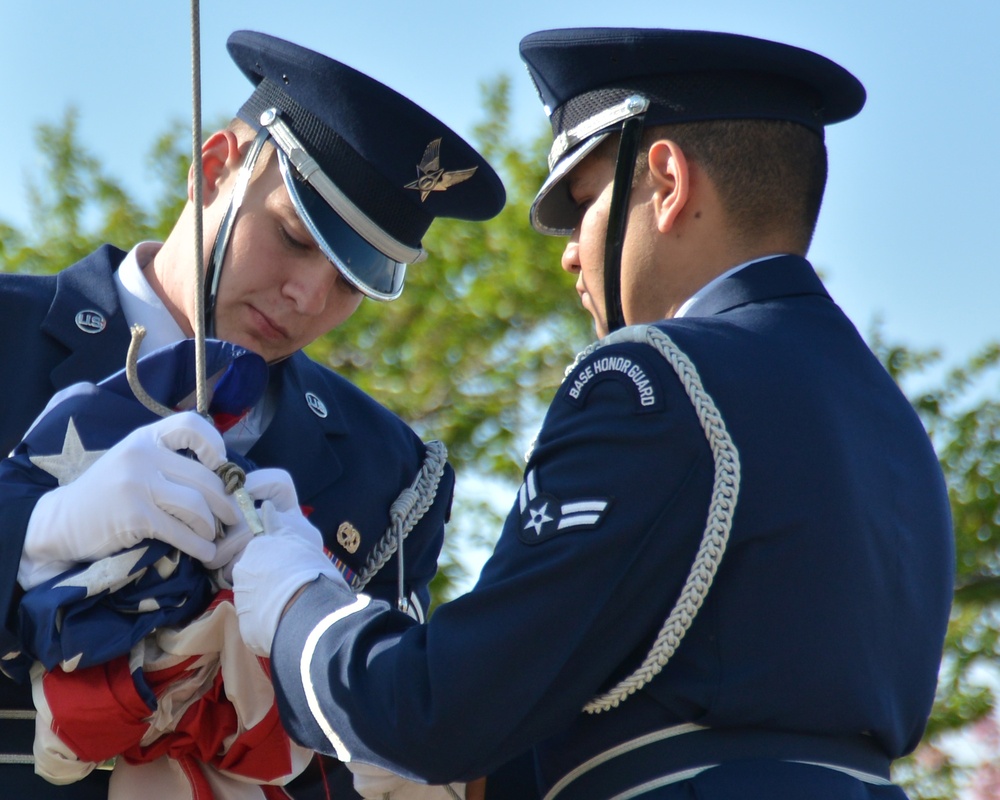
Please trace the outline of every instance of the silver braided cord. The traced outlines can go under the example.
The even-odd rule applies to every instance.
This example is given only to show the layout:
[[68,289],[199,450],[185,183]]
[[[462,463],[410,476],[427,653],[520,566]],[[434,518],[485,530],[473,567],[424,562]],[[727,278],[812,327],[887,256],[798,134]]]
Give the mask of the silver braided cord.
[[695,558],[677,601],[660,630],[647,656],[638,668],[609,691],[588,702],[582,710],[592,714],[601,713],[617,706],[652,680],[666,665],[677,649],[705,600],[725,552],[732,526],[740,486],[740,466],[739,455],[715,403],[702,384],[700,376],[693,363],[665,332],[652,326],[637,326],[623,329],[585,349],[567,371],[567,376],[582,359],[601,347],[625,341],[642,342],[652,347],[665,358],[674,370],[695,410],[712,452],[715,467],[713,490],[702,540]]
[[426,452],[423,466],[411,485],[403,490],[390,509],[390,523],[381,539],[371,551],[364,566],[352,581],[351,588],[359,593],[400,547],[402,542],[433,504],[447,460],[447,451],[444,444],[438,441],[426,442]]

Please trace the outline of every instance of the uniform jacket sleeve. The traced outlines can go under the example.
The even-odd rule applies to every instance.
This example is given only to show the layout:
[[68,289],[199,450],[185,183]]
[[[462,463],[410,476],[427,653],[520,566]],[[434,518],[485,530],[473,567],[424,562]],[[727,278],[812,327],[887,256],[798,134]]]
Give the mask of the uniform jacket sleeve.
[[[483,774],[576,718],[586,702],[616,679],[639,642],[667,616],[677,591],[686,576],[703,529],[712,480],[713,457],[691,404],[667,363],[646,345],[611,345],[579,363],[560,389],[546,417],[517,499],[507,518],[496,550],[471,593],[441,608],[426,627],[416,627],[378,601],[352,607],[351,613],[337,610],[347,599],[323,583],[310,588],[280,624],[272,654],[281,705],[292,737],[314,748],[386,767],[436,783]],[[641,602],[656,584],[661,602]],[[649,447],[650,438],[663,443],[663,449]],[[652,564],[670,564],[666,574]]]
[[[123,367],[129,336],[111,275],[126,254],[107,245],[56,276],[0,275],[0,335],[5,343],[0,354],[0,373],[11,386],[0,403],[0,455],[6,456],[21,439],[26,430],[55,392],[79,381],[97,381]],[[0,644],[5,652],[17,648],[16,615],[18,590],[16,576],[27,523],[41,491],[0,507],[0,616],[4,621]],[[0,696],[12,690],[6,686],[0,688]]]
[[[293,737],[311,746],[438,783],[487,773],[531,747],[541,784],[549,785],[596,752],[657,729],[689,721],[712,727],[784,730],[830,736],[871,734],[890,759],[909,753],[920,739],[933,700],[952,591],[953,546],[947,493],[934,450],[912,408],[803,258],[783,257],[752,265],[728,278],[696,304],[698,316],[652,326],[671,339],[688,362],[615,334],[575,365],[554,398],[498,543],[473,592],[439,609],[426,627],[417,627],[376,601],[342,610],[347,598],[321,583],[311,588],[278,626],[273,653],[280,706]],[[681,591],[715,509],[719,449],[704,427],[717,416],[739,455],[738,503],[723,558],[696,618],[664,670],[621,706],[597,717],[581,713],[586,703],[639,666]],[[696,383],[713,401],[716,410],[692,402]]]

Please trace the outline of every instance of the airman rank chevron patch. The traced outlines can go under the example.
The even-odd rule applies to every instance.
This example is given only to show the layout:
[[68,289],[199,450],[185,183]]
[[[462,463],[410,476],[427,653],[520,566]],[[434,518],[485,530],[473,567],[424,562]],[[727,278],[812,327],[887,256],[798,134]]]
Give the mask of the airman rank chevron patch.
[[594,529],[602,522],[611,502],[606,498],[578,498],[564,502],[539,490],[535,469],[530,469],[526,476],[519,493],[520,524],[518,530],[518,537],[525,544],[533,545],[547,540],[559,534],[584,529]]

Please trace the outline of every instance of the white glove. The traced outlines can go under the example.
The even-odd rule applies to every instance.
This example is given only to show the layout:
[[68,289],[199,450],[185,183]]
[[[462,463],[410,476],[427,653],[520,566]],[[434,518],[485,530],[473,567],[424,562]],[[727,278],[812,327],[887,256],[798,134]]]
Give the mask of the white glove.
[[[231,588],[233,568],[254,535],[245,517],[240,513],[236,524],[228,527],[215,539],[216,551],[212,558],[203,562],[207,569],[220,572],[215,577],[222,580],[224,586]],[[291,509],[297,506],[297,495],[290,475],[282,469],[259,469],[247,474],[244,487],[253,499],[260,501],[271,500],[277,508]]]
[[[200,560],[211,559],[215,553],[216,519],[225,524],[235,524],[239,513],[234,499],[226,493],[221,479],[212,471],[227,461],[224,442],[212,424],[195,413],[179,413],[136,430],[101,456],[76,479],[41,496],[28,523],[17,579],[24,589],[30,589],[72,567],[75,563],[94,561],[150,538],[160,540]],[[194,451],[198,460],[179,453],[182,449]]]
[[353,598],[353,593],[323,550],[322,534],[302,515],[293,491],[290,504],[286,496],[265,500],[260,510],[265,533],[252,539],[243,551],[232,571],[234,598],[241,634],[248,648],[257,655],[268,657],[277,627],[286,606],[299,589],[323,575],[341,583],[344,590]]
[[357,762],[348,762],[346,765],[353,774],[353,782],[355,791],[367,800],[453,800],[457,798],[461,800],[465,799],[465,783],[454,783],[449,786],[434,786],[412,782],[382,768]]

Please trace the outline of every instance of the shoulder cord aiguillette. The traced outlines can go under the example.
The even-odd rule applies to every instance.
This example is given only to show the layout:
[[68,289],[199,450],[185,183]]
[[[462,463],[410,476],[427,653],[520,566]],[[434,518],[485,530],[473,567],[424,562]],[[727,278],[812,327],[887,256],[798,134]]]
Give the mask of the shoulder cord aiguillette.
[[714,463],[714,483],[705,527],[699,548],[678,599],[659,632],[647,656],[638,668],[609,691],[588,702],[583,710],[594,715],[617,706],[652,680],[666,665],[677,649],[705,600],[726,549],[733,522],[740,487],[740,464],[738,451],[712,398],[705,389],[695,365],[667,334],[653,326],[633,326],[614,333],[584,350],[567,371],[567,376],[579,361],[601,347],[626,341],[644,343],[654,348],[670,365],[677,375],[694,409],[711,449]]

